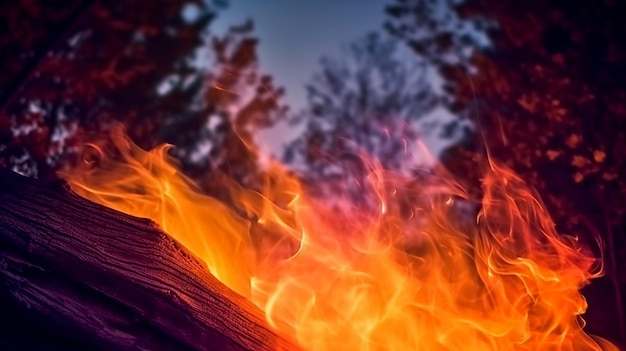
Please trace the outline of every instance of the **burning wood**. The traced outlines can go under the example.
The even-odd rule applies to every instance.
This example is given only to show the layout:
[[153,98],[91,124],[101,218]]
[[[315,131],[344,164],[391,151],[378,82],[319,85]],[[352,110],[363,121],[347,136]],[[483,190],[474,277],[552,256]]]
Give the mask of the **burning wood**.
[[71,192],[64,182],[52,183],[32,180],[0,168],[0,263],[2,324],[0,331],[0,349],[127,350],[293,350],[297,348],[271,331],[256,307],[218,282],[191,253],[157,229],[149,220],[135,218],[87,201]]
[[453,204],[465,196],[450,178],[438,177],[430,184],[417,185],[409,179],[392,175],[374,167],[362,189],[372,195],[373,210],[356,206],[343,198],[327,199],[325,204],[307,196],[297,181],[277,166],[269,168],[267,187],[261,194],[229,183],[221,185],[231,194],[231,203],[226,204],[197,192],[187,179],[179,173],[167,157],[167,146],[149,152],[139,149],[117,127],[112,135],[115,158],[98,142],[89,146],[98,152],[97,162],[84,169],[77,168],[65,175],[73,189],[85,198],[135,216],[151,218],[177,241],[206,263],[212,275],[262,309],[269,324],[281,334],[294,336],[305,349],[320,350],[611,350],[616,348],[605,340],[584,334],[581,316],[588,307],[579,289],[601,274],[599,263],[577,239],[559,234],[541,204],[520,178],[506,168],[491,163],[483,182],[485,194],[476,224],[469,226],[458,225]]

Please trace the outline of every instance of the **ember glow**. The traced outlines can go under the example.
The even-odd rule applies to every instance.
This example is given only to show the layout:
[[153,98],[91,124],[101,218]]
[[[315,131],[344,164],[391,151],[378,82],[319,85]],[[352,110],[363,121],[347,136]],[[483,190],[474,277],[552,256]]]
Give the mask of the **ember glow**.
[[228,204],[200,193],[195,185],[178,171],[175,163],[167,155],[168,145],[145,151],[133,144],[118,127],[109,138],[115,148],[114,157],[98,142],[88,145],[98,159],[64,173],[72,189],[85,198],[129,214],[154,220],[165,231],[206,263],[211,273],[229,287],[252,301],[265,313],[268,322],[277,332],[297,340],[303,349],[318,350],[617,350],[608,341],[585,334],[581,317],[588,305],[579,290],[600,274],[600,263],[575,238],[558,234],[550,217],[539,200],[517,175],[492,162],[483,179],[484,195],[480,212],[470,221],[459,220],[459,205],[467,195],[449,177],[435,174],[419,181],[381,170],[374,166],[362,187],[364,195],[370,193],[372,206],[357,206],[350,200],[340,197],[320,200],[308,195],[299,181],[278,164],[269,167],[265,189],[260,192],[242,188],[231,182],[220,183],[231,199]]

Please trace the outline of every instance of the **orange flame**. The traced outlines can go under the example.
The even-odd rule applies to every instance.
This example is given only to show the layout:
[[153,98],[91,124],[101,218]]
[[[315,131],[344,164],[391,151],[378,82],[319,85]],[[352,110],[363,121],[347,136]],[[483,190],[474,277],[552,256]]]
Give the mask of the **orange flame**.
[[463,202],[464,192],[446,177],[438,176],[419,182],[375,168],[361,187],[364,193],[371,193],[376,210],[372,211],[339,196],[322,201],[308,196],[299,182],[278,165],[271,166],[267,175],[267,186],[261,193],[236,186],[234,182],[223,185],[233,198],[230,205],[200,193],[167,156],[168,145],[146,152],[132,143],[118,127],[111,137],[117,157],[108,156],[101,144],[90,144],[100,155],[95,167],[74,169],[64,175],[74,191],[86,198],[134,216],[150,218],[207,264],[209,270],[228,287],[248,298],[265,312],[269,324],[281,333],[294,336],[306,350],[617,350],[609,341],[584,334],[581,316],[588,306],[579,289],[599,274],[598,262],[574,238],[558,234],[551,219],[540,202],[519,177],[504,167],[492,164],[484,179],[484,197],[479,215],[470,223],[459,220],[458,202]]

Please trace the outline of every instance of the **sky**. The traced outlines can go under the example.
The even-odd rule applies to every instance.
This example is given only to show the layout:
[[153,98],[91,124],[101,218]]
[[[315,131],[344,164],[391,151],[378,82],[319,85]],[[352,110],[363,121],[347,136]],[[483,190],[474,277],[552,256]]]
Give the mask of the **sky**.
[[322,55],[331,55],[339,51],[340,46],[370,31],[381,29],[384,18],[384,7],[390,0],[230,0],[228,8],[220,12],[216,21],[212,26],[214,33],[224,33],[231,25],[243,23],[247,18],[253,18],[255,25],[255,32],[259,39],[258,54],[262,71],[271,74],[279,85],[286,89],[286,100],[293,110],[298,110],[305,106],[306,99],[305,84],[319,67],[319,60]]
[[[277,86],[285,87],[285,101],[292,111],[298,111],[306,106],[306,84],[320,67],[319,60],[323,56],[337,57],[342,46],[372,31],[382,30],[385,17],[384,7],[393,0],[229,0],[229,6],[218,13],[218,17],[211,27],[212,33],[219,35],[225,33],[230,26],[244,23],[249,18],[254,19],[255,33],[259,40],[258,52],[261,71],[272,76]],[[284,150],[284,145],[298,136],[301,131],[284,123],[280,123],[275,126],[259,133],[256,142],[265,154],[272,154],[280,158]],[[443,141],[437,136],[426,136],[423,140],[429,152],[415,152],[421,160],[430,160],[454,140]],[[421,119],[426,123],[433,120],[449,121],[455,118],[446,110],[438,108]]]

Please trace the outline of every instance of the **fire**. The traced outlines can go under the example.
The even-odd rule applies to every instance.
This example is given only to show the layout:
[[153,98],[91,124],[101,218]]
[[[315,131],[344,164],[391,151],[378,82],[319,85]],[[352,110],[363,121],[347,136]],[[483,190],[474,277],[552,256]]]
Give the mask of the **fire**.
[[202,194],[192,182],[181,174],[167,154],[168,145],[145,151],[133,144],[119,128],[115,128],[110,138],[114,147],[114,156],[100,143],[91,143],[88,148],[97,152],[97,160],[64,173],[72,189],[83,197],[134,216],[150,218],[207,264],[209,270],[228,287],[251,300],[265,313],[268,323],[280,333],[294,337],[306,350],[617,350],[606,340],[586,335],[581,317],[588,305],[579,290],[600,274],[599,262],[573,237],[558,234],[551,219],[539,200],[516,174],[503,167],[492,163],[483,180],[484,196],[480,212],[470,221],[459,220],[460,207],[467,195],[448,177],[434,174],[419,182],[375,167],[360,187],[369,200],[358,206],[351,200],[341,196],[323,201],[308,195],[301,183],[278,165],[269,166],[264,190],[259,192],[237,186],[234,181],[221,184],[231,197],[228,203]]

